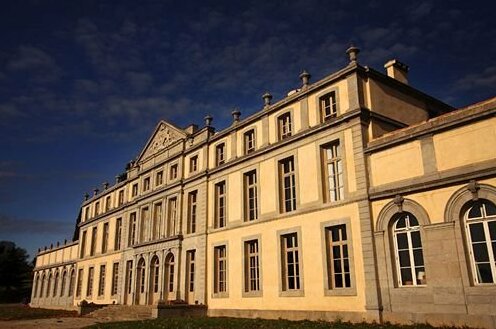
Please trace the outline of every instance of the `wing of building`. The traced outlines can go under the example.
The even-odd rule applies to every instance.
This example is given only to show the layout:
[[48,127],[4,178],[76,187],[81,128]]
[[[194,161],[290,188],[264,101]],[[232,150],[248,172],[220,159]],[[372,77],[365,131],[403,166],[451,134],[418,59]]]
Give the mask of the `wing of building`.
[[301,73],[302,86],[274,104],[266,92],[261,111],[241,120],[238,111],[233,111],[233,125],[217,133],[207,115],[203,128],[193,125],[183,129],[161,120],[140,155],[117,180],[113,186],[106,185],[84,201],[75,242],[41,251],[37,256],[31,305],[41,307],[73,307],[84,300],[98,304],[149,305],[169,302],[207,305],[209,315],[222,316],[365,321],[423,322],[495,328],[496,318],[496,98],[458,110],[411,87],[407,81],[407,66],[397,61],[387,62],[385,74],[357,63],[357,48],[349,48],[350,62],[346,67],[312,84],[308,72]]

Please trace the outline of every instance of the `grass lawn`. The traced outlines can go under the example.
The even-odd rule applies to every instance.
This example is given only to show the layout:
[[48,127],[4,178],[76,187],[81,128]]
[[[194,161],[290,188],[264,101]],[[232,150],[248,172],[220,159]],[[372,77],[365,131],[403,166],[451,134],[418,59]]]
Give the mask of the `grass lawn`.
[[72,317],[77,316],[77,312],[75,311],[54,310],[37,308],[31,308],[27,306],[20,304],[0,304],[0,320],[12,320],[35,319],[45,318],[64,317]]
[[247,319],[231,318],[163,318],[151,320],[97,324],[87,328],[100,329],[106,328],[113,329],[153,329],[157,328],[168,329],[226,329],[230,328],[243,329],[329,329],[402,329],[432,329],[433,327],[425,324],[412,326],[405,326],[370,324],[353,324],[342,322],[331,323],[327,322],[299,321],[277,320]]

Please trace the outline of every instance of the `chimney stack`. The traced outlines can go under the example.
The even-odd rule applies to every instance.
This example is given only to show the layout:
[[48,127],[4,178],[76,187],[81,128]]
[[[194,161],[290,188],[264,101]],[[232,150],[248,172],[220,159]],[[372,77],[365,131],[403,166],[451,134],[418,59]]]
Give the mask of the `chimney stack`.
[[407,64],[402,63],[395,59],[393,59],[389,61],[384,65],[387,75],[392,78],[405,84],[408,84],[408,72],[409,68]]

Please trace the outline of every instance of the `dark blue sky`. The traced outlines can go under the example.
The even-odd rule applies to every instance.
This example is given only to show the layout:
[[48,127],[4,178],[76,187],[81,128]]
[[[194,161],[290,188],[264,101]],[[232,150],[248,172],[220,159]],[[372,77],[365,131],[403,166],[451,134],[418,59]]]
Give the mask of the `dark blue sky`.
[[138,155],[159,119],[166,119],[182,127],[192,123],[202,124],[205,113],[213,114],[215,126],[220,129],[228,125],[232,107],[239,107],[245,117],[261,108],[261,94],[268,89],[276,100],[301,83],[297,77],[304,67],[311,73],[314,81],[346,65],[345,49],[352,43],[361,48],[359,63],[381,70],[388,59],[397,58],[410,65],[410,84],[454,106],[463,106],[495,95],[496,75],[496,30],[491,2],[459,1],[388,2],[384,1],[216,1],[32,1],[3,1],[0,13],[0,240],[12,240],[33,255],[37,248],[70,237],[83,195],[106,180],[113,182],[116,174],[122,172],[126,163]]

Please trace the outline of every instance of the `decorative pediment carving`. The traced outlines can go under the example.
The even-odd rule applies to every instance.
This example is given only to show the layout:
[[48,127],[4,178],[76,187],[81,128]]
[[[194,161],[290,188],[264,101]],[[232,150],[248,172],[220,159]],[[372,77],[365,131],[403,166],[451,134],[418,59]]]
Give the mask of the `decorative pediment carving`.
[[183,134],[175,128],[169,125],[164,122],[161,122],[156,129],[154,134],[151,139],[148,143],[143,153],[139,158],[144,159],[157,153],[166,148],[178,140],[184,138],[186,134]]

